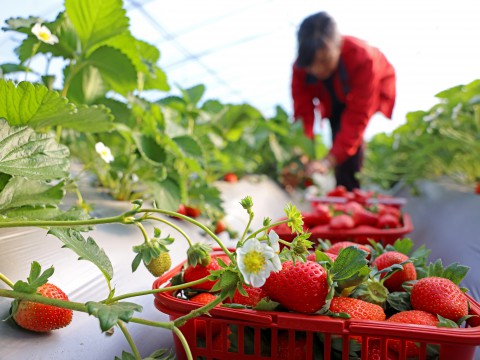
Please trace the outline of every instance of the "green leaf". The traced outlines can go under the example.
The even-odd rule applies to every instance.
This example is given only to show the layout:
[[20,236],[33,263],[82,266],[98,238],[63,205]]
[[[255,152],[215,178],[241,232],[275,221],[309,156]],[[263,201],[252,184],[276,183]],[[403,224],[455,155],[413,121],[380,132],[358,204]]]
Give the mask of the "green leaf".
[[366,258],[366,252],[355,247],[351,246],[341,250],[338,256],[335,260],[330,270],[333,277],[333,281],[337,283],[337,287],[341,289],[360,284],[367,278],[370,272]]
[[65,0],[65,6],[66,12],[71,21],[74,26],[82,45],[84,54],[94,45],[105,40],[120,34],[128,29],[129,21],[125,11],[122,7],[122,0]]
[[136,87],[137,83],[137,75],[136,70],[131,61],[124,53],[119,50],[109,46],[102,46],[95,50],[87,59],[88,63],[99,70],[104,81],[109,85],[111,89],[125,96],[129,91],[133,91]]
[[13,289],[15,291],[17,291],[31,294],[36,293],[38,287],[43,285],[48,282],[48,279],[52,276],[54,272],[54,268],[52,267],[49,268],[42,273],[41,270],[41,266],[37,261],[33,261],[31,265],[30,273],[28,278],[26,282],[20,280],[15,283]]
[[147,136],[143,134],[136,133],[133,137],[142,157],[148,162],[153,165],[157,166],[165,164],[166,159],[166,153],[164,148],[156,142],[154,138]]
[[48,233],[55,236],[63,242],[65,247],[69,248],[79,255],[79,260],[87,260],[95,264],[109,281],[113,278],[113,268],[109,258],[103,250],[96,243],[94,239],[89,236],[86,241],[80,232],[71,228],[51,228]]
[[199,144],[193,137],[186,135],[184,136],[178,136],[173,138],[174,141],[179,147],[182,151],[186,157],[201,158],[203,157],[203,150],[201,146]]
[[74,104],[68,103],[68,99],[61,97],[56,91],[48,90],[45,86],[38,84],[34,85],[28,82],[21,82],[17,86],[11,81],[0,80],[0,118],[5,118],[11,126],[27,125],[35,129],[42,129],[58,125],[67,128],[71,128],[80,131],[96,132],[110,130],[112,126],[111,122],[113,118],[110,113],[109,109],[103,106],[94,106],[90,108],[86,106],[81,106],[77,108]]
[[[97,102],[99,99],[104,97],[108,90],[100,72],[98,69],[92,66],[86,66],[76,73],[71,80],[70,85],[68,89],[67,96],[71,101],[81,104],[91,104]],[[64,77],[67,78],[70,72],[70,68],[64,68]]]
[[136,360],[136,357],[132,354],[125,351],[122,351],[122,356],[123,357],[119,358],[116,356],[115,355],[115,360]]
[[2,30],[7,31],[15,31],[26,34],[31,34],[31,28],[37,23],[42,23],[45,21],[39,17],[30,16],[27,18],[23,18],[19,17],[15,18],[10,18],[5,21],[7,26],[2,27]]
[[67,177],[69,173],[69,152],[67,147],[56,143],[52,135],[44,134],[37,134],[31,129],[27,127],[10,127],[8,123],[4,120],[0,119],[0,172],[12,175],[23,176],[29,179],[44,180],[57,179]]
[[263,298],[255,305],[254,309],[256,310],[263,311],[275,311],[275,310],[280,304],[277,302],[270,300],[267,298]]
[[180,89],[182,93],[185,100],[189,103],[195,105],[199,102],[203,95],[205,91],[205,85],[201,84],[200,84],[185,90],[184,89]]
[[411,239],[405,238],[404,239],[400,239],[396,240],[393,246],[395,250],[396,251],[404,254],[407,255],[409,254],[413,247],[413,243]]
[[181,203],[181,194],[179,184],[172,179],[168,178],[160,182],[147,182],[147,186],[148,186],[152,194],[157,207],[167,210],[176,211]]
[[412,307],[410,301],[410,294],[407,292],[395,292],[388,294],[387,301],[389,305],[393,308],[398,311],[405,311],[412,310]]
[[110,329],[117,324],[118,321],[121,320],[128,323],[133,316],[134,312],[141,312],[143,309],[143,307],[137,304],[128,302],[120,302],[112,304],[107,305],[102,303],[89,301],[86,305],[88,313],[96,317],[100,320],[100,326],[102,331],[106,331]]
[[24,72],[28,70],[33,73],[35,72],[33,71],[27,67],[22,65],[10,63],[6,63],[1,65],[0,66],[0,76],[11,73],[20,72]]
[[51,206],[58,205],[62,200],[65,194],[64,183],[61,182],[54,186],[41,181],[31,180],[21,177],[12,177],[8,183],[0,193],[0,213],[13,209],[25,206],[33,207],[38,206]]

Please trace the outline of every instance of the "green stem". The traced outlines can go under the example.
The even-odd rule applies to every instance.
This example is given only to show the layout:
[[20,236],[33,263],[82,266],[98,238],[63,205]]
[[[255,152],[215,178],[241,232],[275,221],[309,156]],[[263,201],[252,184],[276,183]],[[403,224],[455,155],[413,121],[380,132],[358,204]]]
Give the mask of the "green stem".
[[81,303],[56,299],[45,297],[41,295],[35,294],[25,293],[12,290],[0,289],[0,297],[13,298],[35,302],[47,305],[49,305],[82,312],[88,312],[85,304]]
[[179,339],[182,344],[186,354],[188,360],[193,360],[193,359],[189,345],[184,336],[182,332],[176,327],[175,327],[172,329],[173,331]]
[[254,213],[249,209],[248,214],[249,212],[249,220],[246,226],[241,238],[240,239],[240,244],[242,244],[247,234],[248,230],[250,227],[252,221],[254,217]]
[[128,298],[159,293],[163,292],[180,290],[186,288],[202,283],[208,280],[209,275],[200,279],[190,282],[173,286],[156,289],[149,290],[131,293],[118,296],[113,298],[109,300],[109,304],[115,302]]
[[228,295],[226,295],[222,297],[220,296],[216,297],[216,299],[205,305],[197,309],[193,310],[189,313],[185,315],[178,318],[174,321],[174,325],[178,327],[182,326],[189,320],[204,314],[215,307],[217,305],[221,303]]
[[40,41],[39,41],[33,46],[32,51],[32,53],[26,65],[25,76],[25,81],[27,81],[28,73],[29,75],[30,65],[32,60],[38,50],[40,45]]
[[137,222],[135,222],[135,224],[141,231],[144,238],[144,242],[147,244],[151,242],[150,241],[147,233],[144,227],[141,223]]
[[294,219],[288,219],[282,220],[269,225],[262,228],[252,233],[246,240],[256,237],[256,235],[267,230],[271,228],[282,224],[287,223],[293,220]]
[[219,246],[232,261],[236,261],[235,260],[232,253],[227,249],[223,243],[208,227],[192,218],[178,213],[177,212],[159,209],[140,209],[139,213],[143,212],[148,213],[159,213],[182,219],[187,221],[199,227],[205,231],[208,235],[216,241]]
[[139,352],[137,347],[134,342],[125,325],[122,321],[118,321],[117,323],[119,327],[123,333],[129,344],[131,348],[136,360],[142,360],[142,358]]
[[62,126],[60,125],[56,127],[56,142],[59,143],[60,143],[61,140]]
[[193,245],[191,240],[189,237],[181,228],[169,221],[158,217],[151,216],[147,216],[145,219],[158,221],[164,223],[178,231],[187,241],[190,247]]
[[87,65],[88,65],[88,61],[84,61],[79,63],[72,66],[71,65],[71,70],[67,76],[64,82],[64,86],[61,93],[61,96],[66,97],[67,95],[70,84],[73,78],[81,69]]
[[129,224],[132,222],[131,217],[128,217],[123,214],[118,216],[102,218],[81,220],[26,220],[16,221],[0,222],[0,228],[25,227],[71,227],[83,225],[93,225],[114,223]]
[[6,283],[6,284],[12,288],[13,288],[14,284],[2,273],[0,273],[0,280],[1,280]]

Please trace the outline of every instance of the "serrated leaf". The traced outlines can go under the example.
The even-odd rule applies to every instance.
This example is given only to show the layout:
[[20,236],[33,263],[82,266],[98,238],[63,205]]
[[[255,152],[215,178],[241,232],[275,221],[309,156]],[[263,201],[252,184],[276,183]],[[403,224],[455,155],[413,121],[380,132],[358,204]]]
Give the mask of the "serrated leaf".
[[464,278],[467,274],[470,269],[470,267],[462,265],[458,263],[452,263],[444,269],[442,276],[443,277],[449,279],[457,285],[461,284],[460,283]]
[[157,143],[153,137],[142,134],[135,133],[133,137],[138,148],[142,156],[146,161],[155,166],[163,166],[166,160],[166,151],[161,145]]
[[61,126],[65,128],[71,128],[80,131],[96,132],[111,130],[113,117],[110,113],[109,109],[103,106],[98,106],[88,107],[84,105],[77,108],[74,104],[68,103],[68,100],[57,93],[40,84],[32,84],[28,82],[20,82],[17,86],[11,81],[0,80],[0,118],[4,117],[11,126],[16,126],[27,125],[34,129],[43,129],[54,126]]
[[412,307],[410,301],[410,294],[406,292],[395,292],[388,294],[387,301],[389,305],[393,308],[398,311],[405,311],[412,310]]
[[0,172],[12,175],[23,176],[29,179],[40,180],[47,180],[63,178],[68,176],[70,164],[69,161],[69,151],[67,147],[56,143],[52,135],[46,134],[37,134],[31,129],[27,127],[12,127],[4,120],[0,118]]
[[149,188],[158,207],[167,210],[176,211],[181,203],[181,195],[180,188],[179,184],[172,179],[168,178],[164,180],[159,182],[153,182],[149,181],[145,183]]
[[15,291],[33,294],[36,293],[37,288],[43,285],[48,282],[48,279],[52,276],[54,272],[54,268],[52,267],[49,268],[42,273],[41,271],[41,267],[39,263],[34,260],[31,265],[30,273],[27,279],[28,283],[20,280],[14,284],[13,289]]
[[79,259],[89,261],[96,265],[108,280],[113,279],[113,268],[109,258],[103,250],[96,243],[94,239],[90,236],[86,241],[79,231],[71,228],[51,228],[48,233],[58,237],[65,245],[63,246],[69,248],[79,255]]
[[80,1],[74,0],[65,0],[65,6],[66,12],[74,27],[82,44],[83,52],[87,52],[89,48],[98,43],[120,34],[128,29],[129,21],[125,11],[122,7],[122,0],[84,0]]
[[178,146],[182,151],[186,157],[201,158],[203,157],[203,150],[202,148],[196,140],[190,136],[186,135],[182,136],[178,136],[173,138],[173,140]]
[[254,308],[255,310],[264,311],[275,311],[275,310],[280,304],[277,302],[264,298],[263,298],[256,304]]
[[338,256],[335,260],[330,270],[334,280],[340,288],[344,288],[356,285],[358,284],[367,278],[370,272],[366,258],[366,252],[352,246],[341,250]]
[[28,69],[30,72],[34,73],[34,71],[23,65],[16,64],[10,63],[0,64],[0,76],[11,73],[20,72],[24,72]]
[[8,183],[0,193],[0,213],[4,213],[8,210],[18,208],[25,206],[33,207],[38,206],[54,206],[60,203],[63,198],[65,193],[63,181],[53,186],[44,182],[35,180],[31,180],[21,177],[12,177]]
[[407,255],[409,254],[413,247],[413,243],[411,239],[405,238],[404,239],[400,239],[396,240],[393,246],[395,250],[396,251],[404,254]]
[[5,20],[6,26],[2,27],[2,30],[7,31],[15,31],[27,34],[31,33],[31,29],[35,23],[43,23],[44,19],[40,17],[32,16],[27,17],[29,18],[24,18],[18,17]]
[[112,304],[105,304],[91,301],[86,303],[87,310],[90,315],[97,317],[100,321],[100,326],[102,331],[106,331],[110,329],[117,324],[118,321],[121,320],[128,323],[133,316],[134,312],[141,312],[143,309],[143,307],[137,304],[128,302],[120,302]]

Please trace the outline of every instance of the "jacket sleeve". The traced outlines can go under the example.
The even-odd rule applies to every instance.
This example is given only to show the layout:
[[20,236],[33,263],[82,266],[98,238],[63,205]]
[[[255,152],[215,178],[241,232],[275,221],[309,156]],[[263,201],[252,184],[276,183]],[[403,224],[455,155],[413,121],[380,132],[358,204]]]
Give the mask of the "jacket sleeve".
[[337,164],[341,164],[348,158],[354,155],[363,142],[363,136],[370,118],[375,112],[375,102],[379,95],[374,93],[378,90],[378,84],[377,75],[374,70],[374,63],[372,58],[368,58],[359,63],[350,74],[350,91],[346,97],[345,108],[342,114],[340,129],[335,138],[330,153],[335,159]]
[[314,107],[312,95],[310,93],[307,89],[304,78],[304,73],[294,67],[293,69],[291,89],[292,93],[294,116],[295,121],[301,120],[303,122],[304,132],[307,137],[312,138],[314,137],[313,129],[314,125]]

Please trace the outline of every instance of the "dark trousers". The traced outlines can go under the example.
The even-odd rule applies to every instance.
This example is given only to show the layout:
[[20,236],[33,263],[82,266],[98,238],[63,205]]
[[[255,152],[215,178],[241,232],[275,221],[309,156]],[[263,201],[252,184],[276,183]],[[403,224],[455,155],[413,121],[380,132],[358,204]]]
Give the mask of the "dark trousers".
[[363,146],[361,146],[353,156],[348,158],[345,162],[335,167],[335,177],[337,186],[341,185],[345,186],[348,191],[351,191],[356,188],[360,188],[360,183],[356,176],[361,169],[363,161]]

